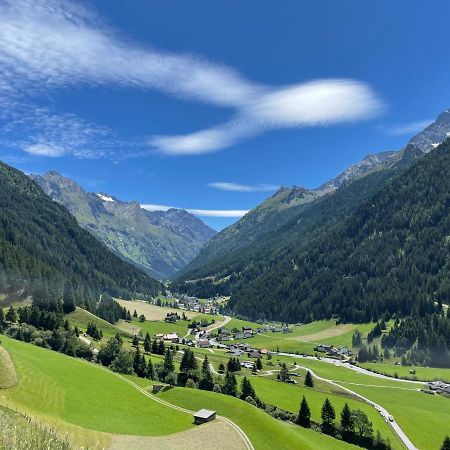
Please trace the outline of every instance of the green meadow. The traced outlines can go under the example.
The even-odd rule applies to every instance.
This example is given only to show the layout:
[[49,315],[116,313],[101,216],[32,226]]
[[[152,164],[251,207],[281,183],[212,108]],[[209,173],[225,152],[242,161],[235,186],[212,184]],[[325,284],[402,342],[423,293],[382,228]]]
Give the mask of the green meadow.
[[357,399],[351,398],[342,391],[340,396],[336,394],[337,390],[334,386],[328,385],[328,392],[322,392],[317,389],[323,388],[318,382],[314,388],[308,388],[303,385],[303,377],[299,378],[293,377],[300,384],[294,385],[280,382],[264,377],[252,377],[250,380],[254,388],[257,395],[265,402],[274,405],[291,412],[298,413],[299,408],[302,397],[304,395],[308,403],[311,410],[311,419],[319,423],[321,422],[321,408],[326,398],[329,398],[336,411],[337,422],[339,421],[340,413],[346,402],[351,409],[359,409],[365,412],[373,424],[374,432],[378,430],[385,439],[389,439],[394,449],[400,449],[403,447],[390,427],[373,407]]
[[115,326],[104,320],[85,310],[81,308],[77,307],[76,310],[70,313],[66,316],[71,326],[76,327],[81,330],[85,331],[89,323],[94,323],[98,329],[102,331],[103,335],[108,337],[113,336],[118,332],[121,334],[124,334],[124,332]]
[[2,391],[1,402],[19,411],[33,416],[37,415],[51,421],[58,419],[88,429],[112,433],[140,435],[166,435],[189,429],[192,425],[192,417],[188,414],[166,407],[144,396],[114,374],[100,367],[48,350],[2,336],[2,344],[10,353],[17,371],[19,382],[15,387]]
[[336,440],[322,434],[277,420],[273,418],[261,410],[241,400],[221,394],[211,392],[181,388],[175,388],[157,395],[165,400],[177,405],[194,410],[204,408],[216,410],[218,414],[230,418],[244,430],[257,450],[290,449],[315,450],[321,448],[331,448],[335,450],[357,448],[344,442]]
[[[396,373],[401,378],[416,379],[421,381],[440,380],[450,382],[450,369],[443,368],[439,368],[411,366],[404,366],[386,363],[380,363],[361,363],[360,366],[378,373],[385,374],[394,377]],[[415,374],[410,373],[411,370],[415,370]]]

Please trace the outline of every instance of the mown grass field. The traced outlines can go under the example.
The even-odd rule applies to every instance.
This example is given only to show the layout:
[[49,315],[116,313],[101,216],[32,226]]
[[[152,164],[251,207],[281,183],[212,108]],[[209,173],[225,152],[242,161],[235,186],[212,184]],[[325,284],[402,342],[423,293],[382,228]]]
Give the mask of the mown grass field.
[[373,407],[367,404],[344,395],[336,395],[337,389],[332,385],[323,386],[324,383],[317,382],[314,388],[310,388],[304,387],[303,383],[304,377],[299,378],[293,377],[299,384],[295,385],[279,382],[275,380],[264,377],[252,377],[250,380],[257,394],[264,402],[279,406],[281,408],[297,414],[299,409],[300,403],[303,395],[305,396],[311,410],[311,419],[319,423],[321,422],[321,408],[326,398],[328,397],[336,411],[337,423],[339,422],[340,413],[346,402],[351,409],[359,409],[365,412],[373,424],[374,432],[378,430],[385,439],[389,439],[394,449],[402,449],[403,447],[390,427]]
[[368,375],[358,373],[344,367],[338,367],[322,361],[300,358],[297,364],[313,369],[317,375],[333,380],[346,387],[364,396],[386,408],[394,417],[406,434],[419,449],[439,449],[445,436],[450,433],[450,399],[438,395],[434,396],[418,391],[423,385],[378,378]]
[[125,333],[117,327],[87,311],[81,308],[77,307],[76,310],[70,313],[66,316],[69,322],[73,327],[77,327],[81,330],[86,331],[87,326],[90,322],[96,324],[97,328],[102,331],[103,335],[108,337],[113,336],[118,332],[121,334]]
[[[442,380],[450,383],[450,369],[425,367],[415,367],[397,365],[386,363],[361,363],[360,366],[378,373],[394,376],[396,373],[400,378],[406,377],[410,379],[415,379],[423,381],[436,380]],[[415,370],[416,374],[410,374],[411,369]]]
[[192,417],[188,414],[168,408],[144,396],[113,374],[97,366],[54,352],[2,336],[2,343],[11,355],[18,375],[19,383],[14,387],[1,392],[0,402],[25,413],[41,416],[49,420],[60,420],[89,429],[120,434],[150,435],[166,435],[192,428]]
[[[175,388],[158,395],[173,404],[194,410],[204,408],[216,410],[218,414],[230,418],[244,430],[257,450],[290,449],[315,450],[321,448],[327,448],[335,450],[348,449],[355,447],[322,434],[274,419],[264,412],[249,404],[232,397],[205,391]],[[217,441],[213,446],[219,446]]]

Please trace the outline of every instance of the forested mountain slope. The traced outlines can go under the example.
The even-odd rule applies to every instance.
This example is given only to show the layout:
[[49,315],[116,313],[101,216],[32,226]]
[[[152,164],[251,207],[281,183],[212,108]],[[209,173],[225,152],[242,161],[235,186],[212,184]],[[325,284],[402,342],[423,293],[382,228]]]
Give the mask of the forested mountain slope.
[[[385,170],[376,170],[367,175],[346,181],[340,184],[338,189],[306,203],[287,209],[282,213],[273,213],[272,224],[276,224],[276,228],[271,227],[267,216],[264,221],[264,231],[259,233],[257,240],[251,242],[247,245],[240,245],[234,250],[224,254],[220,257],[212,257],[200,267],[189,272],[183,273],[179,279],[174,282],[174,289],[183,291],[202,296],[207,296],[217,294],[233,294],[245,287],[248,283],[262,275],[266,270],[274,264],[274,260],[282,259],[287,250],[294,246],[301,245],[301,242],[311,240],[322,231],[326,232],[330,227],[379,190],[387,180],[406,169],[422,153],[410,145]],[[193,263],[197,261],[204,255],[203,251]],[[217,239],[213,239],[207,247]],[[279,215],[280,220],[276,221]]]
[[86,306],[97,299],[101,292],[128,297],[133,293],[155,294],[160,287],[159,283],[112,253],[89,233],[78,225],[75,219],[64,207],[53,201],[25,174],[0,162],[0,292],[12,295],[25,296],[35,291],[44,289],[48,297],[60,298],[62,292],[67,284],[71,285],[78,304]]
[[41,176],[31,175],[34,180],[52,199],[65,206],[76,218],[79,224],[88,230],[110,249],[123,258],[155,277],[161,279],[166,279],[182,268],[196,256],[202,247],[216,232],[196,217],[184,210],[172,209],[165,211],[146,211],[136,202],[123,202],[105,193],[87,193],[74,181],[64,177],[53,170]]
[[393,176],[443,141],[450,132],[450,113],[446,111],[439,115],[435,121],[411,139],[408,145],[399,151],[382,152],[370,155],[346,169],[336,177],[316,189],[308,190],[300,187],[282,188],[272,196],[237,222],[219,233],[205,245],[198,256],[181,271],[177,274],[174,288],[200,295],[211,295],[215,293],[229,294],[237,292],[241,287],[262,274],[271,255],[280,253],[285,245],[298,245],[299,241],[306,239],[310,233],[317,233],[318,229],[326,227],[354,208],[381,188],[386,180]]
[[421,315],[434,310],[435,302],[447,302],[450,294],[450,142],[446,141],[419,160],[403,173],[388,181],[381,190],[331,227],[327,227],[308,240],[286,247],[272,257],[259,277],[233,294],[230,304],[234,311],[252,318],[259,317],[276,318],[284,320],[310,320],[330,317],[334,314],[345,320],[364,321],[378,318],[383,312]]

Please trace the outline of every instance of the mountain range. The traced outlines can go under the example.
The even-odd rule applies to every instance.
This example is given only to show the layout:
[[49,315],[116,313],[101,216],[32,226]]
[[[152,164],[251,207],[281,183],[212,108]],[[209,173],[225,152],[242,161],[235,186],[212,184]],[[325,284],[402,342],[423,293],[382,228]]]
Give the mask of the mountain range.
[[167,279],[191,261],[199,252],[201,248],[216,232],[195,216],[182,209],[170,209],[166,211],[147,211],[136,202],[124,202],[106,193],[89,193],[73,180],[63,176],[51,170],[43,175],[30,175],[33,179],[49,197],[66,207],[75,217],[81,226],[89,231],[115,253],[157,279]]
[[[281,318],[287,320],[293,317],[310,320],[312,315],[317,318],[326,316],[329,312],[317,311],[299,312],[303,301],[311,301],[311,295],[298,289],[290,277],[299,272],[309,261],[308,253],[302,253],[300,249],[319,247],[320,243],[326,242],[326,235],[334,236],[332,232],[336,227],[343,227],[347,220],[368,202],[373,201],[379,193],[398,177],[406,176],[410,167],[420,163],[424,155],[431,152],[435,158],[433,149],[446,140],[450,132],[450,112],[445,111],[429,126],[410,140],[406,146],[398,151],[383,152],[367,156],[333,179],[316,189],[309,190],[301,187],[282,188],[236,223],[225,229],[208,242],[197,257],[181,271],[174,283],[173,289],[201,296],[220,294],[231,295],[230,306],[238,313],[251,317]],[[314,269],[310,268],[309,276],[313,277]],[[348,311],[344,314],[348,317],[353,314]],[[307,259],[299,259],[300,254]],[[415,193],[409,192],[413,199]],[[355,311],[353,319],[358,318]]]

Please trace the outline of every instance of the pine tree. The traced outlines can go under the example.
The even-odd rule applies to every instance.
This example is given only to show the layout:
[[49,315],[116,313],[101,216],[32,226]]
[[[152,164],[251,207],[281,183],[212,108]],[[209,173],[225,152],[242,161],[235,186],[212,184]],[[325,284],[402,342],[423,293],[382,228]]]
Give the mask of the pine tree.
[[343,432],[348,433],[353,433],[354,429],[354,425],[353,418],[350,408],[349,408],[347,403],[346,402],[341,412],[340,418],[340,422],[341,426]]
[[164,370],[166,373],[167,374],[175,371],[175,366],[173,360],[173,356],[172,351],[168,348],[165,353],[164,362],[163,364]]
[[255,400],[256,399],[256,395],[250,381],[244,376],[241,383],[241,394],[240,398],[244,400],[246,400],[248,396]]
[[17,315],[15,310],[13,306],[11,305],[5,316],[6,321],[10,322],[11,323],[15,323],[17,320]]
[[134,335],[132,341],[132,346],[137,347],[138,347],[139,344],[139,340],[137,335]]
[[299,425],[308,428],[311,426],[311,412],[308,404],[306,400],[305,396],[303,396],[300,406],[298,416],[296,422]]
[[148,354],[151,352],[152,347],[151,343],[151,339],[149,333],[147,332],[145,336],[144,343],[143,347],[145,352]]
[[221,362],[218,367],[218,372],[220,373],[224,373],[225,371],[225,367],[223,363]]
[[222,393],[232,396],[236,397],[237,395],[237,383],[236,378],[233,372],[228,370],[225,372],[224,383],[222,387]]
[[136,310],[134,310],[133,317],[134,318],[138,318],[138,315]]
[[199,389],[211,391],[213,389],[214,383],[213,377],[211,371],[209,361],[207,357],[207,355],[206,354],[203,362],[202,365],[201,373],[202,372],[201,378],[199,384]]
[[0,332],[3,332],[5,325],[5,318],[4,313],[2,308],[0,308]]
[[67,314],[74,311],[76,307],[76,304],[74,292],[72,286],[68,283],[66,283],[66,284],[63,296],[63,312]]
[[322,423],[322,427],[324,432],[329,433],[334,429],[334,423],[335,417],[336,417],[334,408],[328,398],[327,397],[322,407],[321,413]]
[[163,340],[161,339],[158,344],[157,352],[156,353],[160,355],[164,355],[166,352],[166,348]]
[[441,450],[450,450],[450,440],[449,436],[446,436],[442,445]]
[[306,376],[305,374],[304,384],[306,387],[313,388],[314,386],[314,381],[312,376],[310,372],[311,371],[307,371]]
[[151,380],[155,379],[155,373],[152,361],[149,358],[147,365],[146,374],[146,378],[151,379]]
[[257,358],[256,363],[256,369],[258,370],[262,370],[262,363],[261,358]]
[[155,339],[152,341],[151,348],[151,353],[155,354],[159,354],[158,342],[155,337]]

